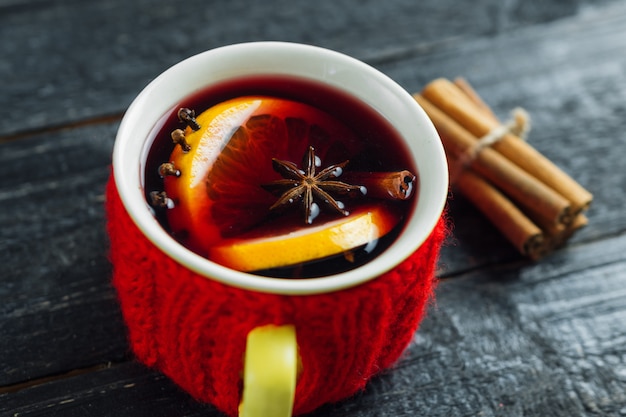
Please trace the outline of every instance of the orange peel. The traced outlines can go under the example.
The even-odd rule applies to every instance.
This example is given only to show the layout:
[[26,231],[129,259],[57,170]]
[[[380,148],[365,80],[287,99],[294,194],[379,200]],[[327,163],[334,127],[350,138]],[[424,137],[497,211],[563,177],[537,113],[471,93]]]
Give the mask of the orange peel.
[[185,140],[191,149],[186,151],[176,145],[169,159],[180,172],[179,176],[168,176],[164,178],[165,191],[175,204],[174,208],[167,211],[168,224],[172,232],[184,245],[205,256],[209,247],[220,243],[223,239],[233,237],[263,222],[276,198],[260,186],[281,177],[272,169],[272,158],[291,160],[299,160],[309,145],[315,146],[322,158],[343,159],[361,145],[354,133],[331,115],[309,105],[289,100],[263,96],[244,96],[220,103],[202,112],[196,119],[201,129],[193,131],[189,126],[185,131]]
[[267,231],[274,225],[268,224],[261,229],[232,239],[228,239],[209,249],[209,259],[228,267],[247,272],[258,270],[295,265],[305,262],[324,258],[348,252],[359,247],[373,243],[393,229],[398,224],[400,217],[391,205],[378,204],[360,207],[348,216],[326,222],[322,224],[299,228],[297,230],[280,228],[271,233]]

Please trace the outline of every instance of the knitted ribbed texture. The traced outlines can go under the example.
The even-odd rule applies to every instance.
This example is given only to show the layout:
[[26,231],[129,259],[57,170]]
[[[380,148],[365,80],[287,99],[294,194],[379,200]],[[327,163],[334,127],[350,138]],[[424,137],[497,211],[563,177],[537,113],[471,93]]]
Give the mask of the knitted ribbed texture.
[[113,279],[129,333],[130,344],[139,361],[160,370],[197,399],[211,403],[230,416],[236,416],[240,400],[241,374],[247,333],[255,327],[268,324],[295,324],[303,370],[297,385],[294,414],[308,413],[323,404],[341,400],[362,389],[371,377],[394,363],[411,340],[434,289],[434,272],[437,256],[445,234],[445,225],[442,219],[433,233],[417,252],[389,273],[354,288],[325,294],[301,296],[274,295],[235,288],[210,280],[190,271],[166,256],[142,235],[125,211],[111,177],[107,186],[108,231],[111,245],[110,256],[113,266]]

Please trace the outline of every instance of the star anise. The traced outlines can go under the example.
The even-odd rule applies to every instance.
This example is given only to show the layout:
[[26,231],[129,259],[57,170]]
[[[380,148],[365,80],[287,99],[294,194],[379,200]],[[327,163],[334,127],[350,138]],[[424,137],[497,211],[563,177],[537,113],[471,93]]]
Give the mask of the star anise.
[[273,193],[280,195],[279,199],[271,206],[270,210],[286,207],[301,201],[303,206],[305,223],[311,224],[320,212],[320,208],[316,201],[321,202],[343,216],[347,216],[350,212],[345,209],[344,204],[331,195],[362,195],[366,193],[365,187],[357,185],[352,185],[336,180],[343,172],[344,167],[348,164],[348,160],[338,164],[331,165],[317,173],[317,168],[321,167],[321,160],[315,154],[314,147],[310,146],[304,156],[302,164],[303,168],[299,169],[295,163],[274,158],[272,160],[274,170],[284,178],[264,185],[263,188]]

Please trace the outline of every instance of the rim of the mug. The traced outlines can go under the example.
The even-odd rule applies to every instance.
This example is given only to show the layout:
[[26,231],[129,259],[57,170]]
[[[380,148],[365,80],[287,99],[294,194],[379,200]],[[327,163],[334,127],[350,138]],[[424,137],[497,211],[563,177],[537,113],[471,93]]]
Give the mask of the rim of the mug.
[[[184,60],[164,71],[143,89],[128,108],[118,129],[113,152],[113,169],[116,186],[123,204],[134,223],[152,243],[182,265],[201,275],[228,285],[251,290],[280,294],[301,295],[331,292],[355,286],[371,280],[392,269],[417,250],[435,228],[446,202],[448,187],[448,173],[444,150],[438,135],[429,118],[408,92],[383,73],[360,61],[342,53],[311,45],[282,42],[250,42],[224,46],[197,54]],[[266,277],[230,269],[209,260],[184,247],[168,234],[155,219],[144,196],[143,183],[143,170],[149,145],[146,141],[155,124],[185,97],[207,86],[209,82],[206,69],[212,68],[211,83],[260,73],[266,66],[268,73],[280,75],[293,75],[293,70],[304,71],[297,76],[311,77],[318,80],[325,78],[314,71],[321,71],[326,76],[325,81],[353,94],[375,108],[379,96],[355,84],[359,81],[351,79],[355,76],[380,85],[377,94],[383,91],[401,103],[400,111],[415,118],[409,133],[407,125],[401,135],[410,134],[406,144],[411,152],[428,154],[422,158],[428,169],[417,163],[419,183],[416,208],[404,228],[412,233],[402,232],[393,244],[382,253],[364,265],[348,271],[318,278],[292,279]],[[234,73],[232,68],[220,67],[225,62],[236,63],[239,69]],[[332,78],[339,71],[348,71],[348,76]],[[153,121],[150,127],[140,123],[143,118]],[[275,59],[283,59],[282,64],[276,67]],[[428,202],[422,201],[427,194]]]

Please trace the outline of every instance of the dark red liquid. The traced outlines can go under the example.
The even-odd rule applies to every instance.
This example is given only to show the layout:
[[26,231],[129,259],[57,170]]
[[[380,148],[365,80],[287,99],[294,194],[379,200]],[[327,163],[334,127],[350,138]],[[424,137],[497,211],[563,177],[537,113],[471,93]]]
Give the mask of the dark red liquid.
[[[176,114],[180,106],[194,109],[197,115],[219,103],[237,97],[253,95],[262,95],[297,101],[317,108],[333,116],[353,131],[361,144],[358,154],[350,155],[349,169],[356,171],[397,171],[407,169],[417,174],[408,152],[395,129],[374,110],[348,95],[325,85],[301,79],[282,76],[255,76],[221,83],[191,95],[177,106],[157,124],[153,132],[154,141],[147,158],[145,175],[146,193],[163,189],[163,180],[158,173],[158,168],[161,163],[168,161],[174,146],[170,138],[170,131],[182,127]],[[379,240],[376,245],[370,245],[367,251],[363,249],[355,251],[353,260],[348,261],[342,255],[295,266],[254,272],[257,274],[278,277],[313,277],[338,273],[361,265],[376,256],[393,242],[415,203],[415,199],[408,201],[397,202],[402,216],[399,226]],[[169,230],[165,209],[156,209],[156,214],[163,227]],[[183,243],[184,239],[180,236],[173,236]]]

